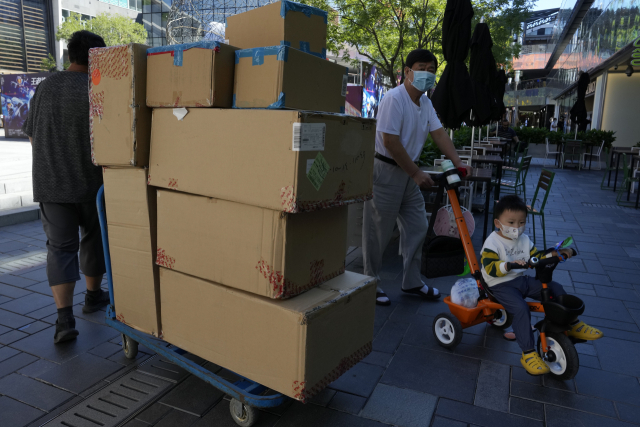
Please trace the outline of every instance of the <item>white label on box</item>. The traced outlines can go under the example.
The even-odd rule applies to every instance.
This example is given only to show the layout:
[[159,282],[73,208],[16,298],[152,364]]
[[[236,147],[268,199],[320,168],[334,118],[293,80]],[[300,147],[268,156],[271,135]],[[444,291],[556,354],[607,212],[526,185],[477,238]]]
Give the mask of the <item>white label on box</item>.
[[347,94],[348,80],[348,76],[346,73],[343,77],[342,86],[342,90],[341,94],[342,96],[346,96]]
[[324,151],[325,143],[326,124],[322,123],[315,124],[303,123],[293,123],[293,130],[292,151]]
[[314,163],[315,159],[308,159],[307,162],[306,170],[306,174],[309,174],[309,172]]

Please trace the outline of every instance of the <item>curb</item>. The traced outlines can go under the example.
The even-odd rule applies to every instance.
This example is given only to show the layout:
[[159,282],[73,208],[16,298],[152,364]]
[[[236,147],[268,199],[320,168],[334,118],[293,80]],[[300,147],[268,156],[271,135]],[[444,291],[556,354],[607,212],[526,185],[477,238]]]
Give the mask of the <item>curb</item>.
[[38,220],[41,218],[39,205],[34,205],[36,206],[32,206],[14,209],[10,209],[4,212],[0,210],[0,227],[19,224],[32,221]]

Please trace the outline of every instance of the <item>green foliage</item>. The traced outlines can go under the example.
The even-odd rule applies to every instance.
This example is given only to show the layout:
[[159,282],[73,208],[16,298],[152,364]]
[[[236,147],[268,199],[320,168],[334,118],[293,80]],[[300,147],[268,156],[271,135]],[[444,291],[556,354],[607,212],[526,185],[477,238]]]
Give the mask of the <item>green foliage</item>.
[[[41,62],[40,69],[44,72],[56,72],[61,70],[58,70],[56,61],[53,55],[52,54],[48,54],[47,58],[44,58]],[[63,65],[63,69],[66,70],[70,65],[69,61],[66,61]]]
[[[436,55],[441,65],[444,60],[442,53],[442,23],[447,0],[301,0],[301,2],[329,11],[327,49],[333,52],[338,52],[351,46],[361,55],[366,57],[395,86],[402,75],[404,60],[409,52],[417,48],[429,49]],[[493,51],[497,63],[507,65],[520,51],[520,45],[513,43],[513,33],[517,35],[521,32],[520,23],[524,21],[534,4],[534,0],[473,0],[473,5],[475,12],[472,27],[483,17],[491,30],[494,44]],[[345,49],[344,59],[348,60],[348,54]],[[439,74],[445,67],[439,65]]]
[[575,139],[583,141],[590,144],[600,145],[604,139],[606,147],[611,147],[613,143],[616,139],[615,135],[615,131],[609,131],[593,129],[586,132],[570,133],[564,134],[561,132],[554,132],[550,131],[545,128],[520,127],[514,129],[518,138],[522,141],[528,142],[531,144],[544,144],[547,137],[550,144],[558,144],[564,139]]
[[545,128],[521,127],[516,127],[514,129],[519,140],[525,142],[532,144],[544,144],[546,138],[550,132]]
[[585,133],[583,140],[592,144],[597,145],[601,145],[603,140],[605,143],[604,147],[611,147],[613,143],[616,139],[615,135],[616,131],[609,131],[594,129],[592,129]]
[[59,26],[56,35],[56,40],[69,40],[74,32],[82,30],[90,31],[100,36],[104,39],[106,46],[112,46],[133,43],[145,43],[147,38],[147,32],[142,24],[139,24],[125,16],[103,13],[88,21],[83,21],[80,14],[71,12],[70,16]]

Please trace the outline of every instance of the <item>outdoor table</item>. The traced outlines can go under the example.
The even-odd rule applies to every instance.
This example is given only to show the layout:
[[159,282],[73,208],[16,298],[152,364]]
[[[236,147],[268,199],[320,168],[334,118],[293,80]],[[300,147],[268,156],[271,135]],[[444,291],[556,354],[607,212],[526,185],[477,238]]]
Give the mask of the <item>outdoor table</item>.
[[[566,151],[568,148],[572,149],[572,156],[575,156],[575,149],[577,148],[582,149],[583,147],[583,142],[582,140],[572,139],[568,139],[563,141],[563,146],[562,151],[565,155],[565,160],[566,158]],[[572,166],[573,164],[573,157],[572,159]],[[564,164],[562,166],[564,169]],[[577,154],[580,155],[580,153]]]
[[[505,139],[500,139],[499,141],[493,140],[489,140],[488,143],[493,145],[499,147],[501,154],[502,158],[506,160],[506,152],[507,148],[510,144],[510,141],[509,141]],[[496,151],[498,150],[496,147]]]
[[472,163],[480,163],[496,165],[497,172],[496,173],[496,183],[494,191],[494,201],[498,201],[500,193],[501,186],[502,172],[502,167],[504,164],[504,160],[500,156],[490,155],[484,156],[476,156],[472,157]]
[[[484,206],[485,217],[484,217],[483,240],[484,242],[486,240],[488,223],[491,187],[492,186],[491,175],[491,170],[487,169],[474,168],[472,174],[465,177],[466,178],[460,178],[464,181],[483,183],[487,183],[488,187],[486,194]],[[430,166],[432,167],[421,167],[421,170],[430,174],[438,174],[443,172],[441,167]]]
[[[633,154],[636,152],[630,147],[613,147],[611,151],[611,161],[614,155],[618,154],[616,161],[616,167],[614,181],[613,192],[616,192],[618,173],[619,168],[620,154]],[[609,169],[608,185],[610,185],[611,171]],[[610,162],[610,166],[611,164],[613,162]]]

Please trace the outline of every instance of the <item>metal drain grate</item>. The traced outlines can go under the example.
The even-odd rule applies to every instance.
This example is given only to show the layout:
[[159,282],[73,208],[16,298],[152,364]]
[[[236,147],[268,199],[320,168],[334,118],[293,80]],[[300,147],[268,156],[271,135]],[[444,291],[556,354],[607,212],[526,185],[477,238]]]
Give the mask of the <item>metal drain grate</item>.
[[602,208],[613,209],[629,209],[629,208],[621,206],[616,205],[600,204],[589,203],[583,202],[582,205],[588,207]]
[[114,427],[164,392],[168,387],[173,386],[174,382],[146,374],[137,370],[124,376],[74,407],[47,425],[65,427]]

